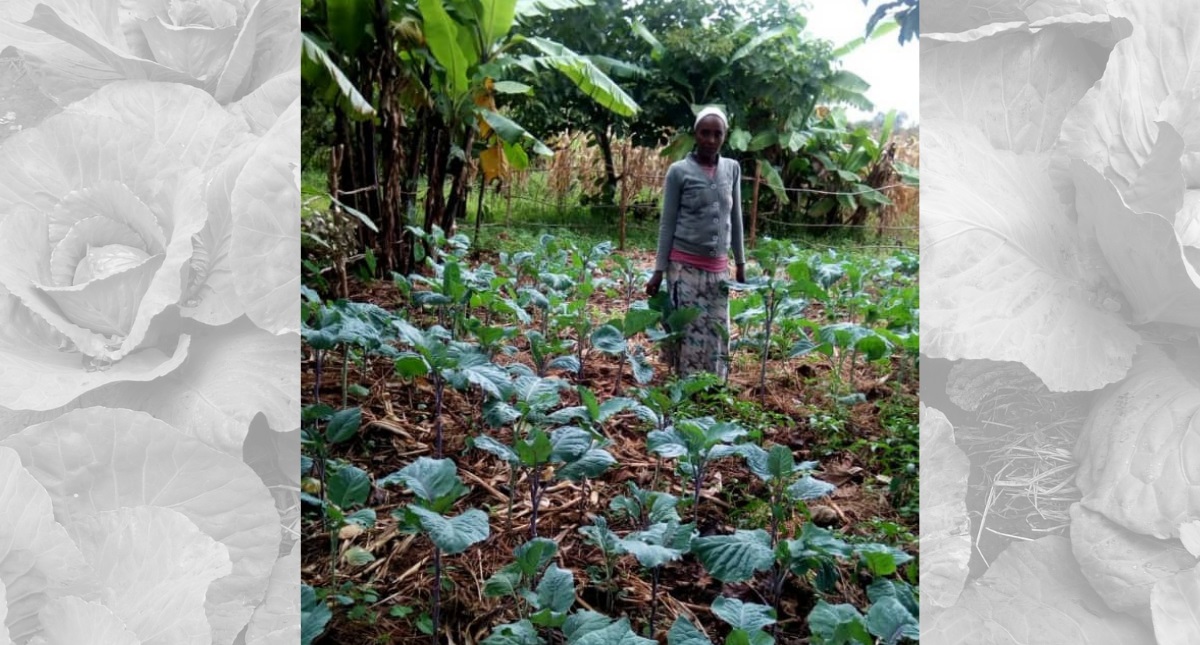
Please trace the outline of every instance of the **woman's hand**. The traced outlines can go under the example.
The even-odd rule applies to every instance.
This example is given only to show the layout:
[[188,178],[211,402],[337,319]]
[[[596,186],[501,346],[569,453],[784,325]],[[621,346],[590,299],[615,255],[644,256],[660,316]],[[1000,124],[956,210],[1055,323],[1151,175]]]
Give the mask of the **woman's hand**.
[[646,294],[649,296],[653,296],[657,294],[659,290],[663,276],[663,271],[655,271],[649,280],[646,285]]

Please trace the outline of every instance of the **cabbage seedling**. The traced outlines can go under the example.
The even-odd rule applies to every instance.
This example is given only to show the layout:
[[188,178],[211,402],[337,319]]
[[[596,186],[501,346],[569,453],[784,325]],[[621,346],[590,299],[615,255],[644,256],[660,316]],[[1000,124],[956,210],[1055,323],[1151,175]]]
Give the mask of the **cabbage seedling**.
[[442,582],[441,554],[453,555],[461,553],[472,545],[487,539],[490,531],[487,513],[477,509],[470,509],[457,516],[452,517],[445,515],[458,499],[469,492],[457,475],[457,468],[452,460],[422,457],[402,469],[379,481],[380,487],[400,482],[416,496],[415,502],[392,512],[404,531],[428,535],[434,545],[434,582],[432,596],[432,644],[437,645],[440,626],[440,594]]

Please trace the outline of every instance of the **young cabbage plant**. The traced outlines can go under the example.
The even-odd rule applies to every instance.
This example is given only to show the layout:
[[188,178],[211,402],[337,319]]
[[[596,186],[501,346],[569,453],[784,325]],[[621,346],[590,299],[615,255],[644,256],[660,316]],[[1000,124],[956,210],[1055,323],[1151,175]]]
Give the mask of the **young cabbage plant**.
[[461,259],[465,257],[470,248],[470,238],[461,232],[448,238],[440,226],[434,225],[428,233],[421,227],[409,225],[404,228],[419,244],[414,244],[414,259],[419,263],[441,264],[448,258]]
[[508,494],[507,530],[512,531],[513,508],[516,496],[516,484],[520,470],[524,470],[528,473],[529,489],[529,498],[531,506],[530,525],[530,537],[537,537],[538,507],[546,484],[543,480],[545,467],[549,465],[553,448],[548,434],[540,426],[531,426],[523,432],[514,429],[514,442],[510,447],[484,434],[471,439],[471,444],[476,448],[492,454],[504,460],[510,466],[510,484]]
[[491,534],[487,513],[477,509],[469,509],[454,517],[446,515],[458,499],[469,492],[457,475],[457,468],[452,460],[421,457],[414,462],[379,481],[380,487],[398,483],[403,485],[415,495],[415,502],[392,512],[403,531],[427,535],[434,544],[434,582],[432,596],[432,642],[437,645],[440,631],[440,593],[442,585],[441,556],[462,553],[471,546],[486,539]]
[[648,450],[667,458],[678,458],[680,471],[693,481],[693,495],[692,506],[694,522],[699,523],[699,503],[703,480],[711,461],[739,453],[740,448],[732,443],[748,433],[745,429],[733,422],[718,422],[711,417],[678,420],[665,431],[651,431],[648,436]]
[[697,372],[678,379],[671,380],[663,385],[633,390],[642,407],[636,407],[632,410],[643,420],[653,422],[656,430],[666,430],[673,422],[674,417],[695,394],[721,383],[721,379],[714,374],[706,372]]
[[634,379],[638,384],[643,385],[651,381],[654,374],[653,366],[649,362],[642,347],[631,342],[636,335],[646,331],[660,319],[661,314],[648,307],[645,301],[634,303],[623,318],[615,318],[594,330],[591,336],[591,345],[603,353],[620,358],[621,360],[613,392],[618,395],[622,390],[623,370],[626,363],[630,365]]
[[518,301],[527,311],[531,306],[538,312],[539,327],[537,331],[544,337],[551,337],[550,321],[552,317],[551,312],[565,301],[563,297],[549,290],[544,291],[531,286],[518,288]]
[[536,275],[536,253],[529,251],[521,251],[511,254],[501,250],[499,254],[499,265],[502,271],[512,276],[514,288],[519,287],[525,282],[532,281]]
[[515,280],[511,277],[500,275],[488,265],[483,265],[477,273],[477,278],[488,277],[488,282],[486,288],[481,288],[474,293],[470,301],[470,306],[482,308],[484,312],[482,326],[490,326],[495,318],[514,321],[522,325],[527,325],[533,322],[527,311],[515,300]]
[[559,329],[569,328],[573,331],[576,341],[576,356],[579,366],[576,377],[582,377],[586,368],[585,355],[588,345],[588,340],[594,328],[594,317],[589,310],[591,298],[597,287],[594,271],[604,257],[612,253],[612,245],[609,241],[597,245],[585,254],[577,250],[572,254],[571,265],[574,276],[570,285],[570,290],[563,294],[566,299],[554,308],[555,315],[554,326]]
[[[331,446],[348,441],[357,436],[361,426],[361,409],[356,407],[337,411],[325,404],[306,405],[302,412],[301,447],[313,456],[310,468],[304,469],[304,473],[314,469],[317,474],[319,498],[314,503],[322,508],[327,498],[327,460],[329,459]],[[322,513],[321,519],[323,530],[328,530],[326,514]]]
[[421,330],[402,320],[396,319],[393,323],[399,331],[400,340],[414,350],[400,353],[394,362],[397,374],[405,378],[426,377],[432,381],[435,393],[434,423],[435,427],[435,458],[441,458],[443,448],[442,415],[444,396],[444,388],[448,384],[456,390],[465,391],[473,385],[479,387],[487,397],[494,399],[504,399],[512,392],[512,385],[507,372],[491,362],[487,355],[471,345],[453,340],[444,328],[436,326],[428,330]]
[[[532,506],[529,527],[530,535],[538,536],[538,509],[545,484],[542,479],[546,465],[553,463],[561,464],[553,474],[561,480],[583,482],[585,499],[588,478],[598,476],[617,461],[604,448],[608,441],[601,434],[573,426],[565,426],[547,434],[545,428],[554,422],[554,416],[549,412],[563,402],[560,393],[566,385],[564,380],[537,378],[533,376],[518,376],[515,389],[516,397],[512,404],[503,400],[493,400],[485,406],[484,418],[491,427],[508,426],[511,422],[514,445],[506,446],[486,435],[474,439],[474,445],[503,459],[511,466],[514,485],[518,468],[529,471],[529,501]],[[511,518],[511,494],[508,513]]]
[[781,317],[801,317],[809,302],[799,296],[812,286],[810,282],[790,280],[784,270],[792,260],[793,250],[790,245],[779,240],[767,239],[751,252],[760,267],[763,274],[749,280],[745,286],[749,290],[758,292],[761,298],[762,306],[744,313],[744,325],[760,319],[763,329],[757,344],[760,352],[760,403],[766,405],[766,370],[773,343],[774,324]]
[[574,578],[570,571],[561,569],[553,561],[557,553],[557,543],[544,538],[535,538],[514,549],[515,561],[503,567],[485,582],[484,593],[490,597],[510,597],[518,600],[522,620],[537,628],[559,628],[566,622],[567,613],[575,602]]
[[774,627],[777,620],[777,614],[774,608],[755,603],[749,603],[720,595],[711,605],[712,613],[733,628],[725,641],[725,645],[774,645],[774,638],[763,629],[768,626]]
[[[628,618],[614,619],[592,611],[577,611],[568,617],[562,626],[560,634],[554,634],[555,643],[565,643],[569,645],[657,645],[656,641],[638,636],[632,629]],[[539,635],[534,627],[528,620],[501,626],[494,629],[491,636],[481,642],[481,645],[545,645],[546,641]]]
[[544,487],[543,475],[553,456],[554,448],[551,437],[544,428],[549,425],[548,413],[561,404],[561,390],[568,385],[562,379],[522,375],[517,377],[511,392],[512,398],[493,399],[485,404],[483,414],[485,423],[492,427],[513,426],[513,444],[506,445],[487,435],[475,437],[471,440],[473,446],[503,459],[510,467],[508,526],[510,530],[516,492],[515,487],[520,469],[527,470],[530,489],[531,515],[530,529],[532,537],[536,537],[538,508]]
[[794,540],[780,540],[776,553],[779,563],[803,580],[812,580],[818,590],[826,594],[836,590],[839,578],[838,561],[852,561],[858,570],[876,579],[881,579],[895,575],[899,566],[911,561],[912,557],[902,550],[887,545],[867,542],[855,544],[849,543],[830,530],[819,527],[810,522],[805,524]]
[[[836,487],[811,476],[811,472],[816,466],[817,462],[795,462],[793,453],[788,447],[776,444],[768,452],[753,444],[743,444],[742,452],[752,473],[765,482],[768,488],[771,513],[770,536],[772,548],[778,548],[780,539],[779,530],[791,517],[791,512],[797,503],[803,504],[832,494]],[[785,571],[777,564],[773,566],[771,590],[772,606],[778,609],[782,594]]]
[[[376,513],[374,509],[365,506],[371,490],[370,478],[366,472],[352,465],[328,462],[319,459],[322,481],[320,498],[302,492],[302,501],[318,508],[321,515],[323,530],[328,531],[330,554],[330,579],[335,581],[340,557],[340,540],[349,539],[363,530],[373,528],[376,521]],[[361,565],[371,560],[370,553],[360,549],[345,555],[352,565]]]
[[392,322],[395,318],[391,313],[373,304],[364,302],[340,301],[332,305],[341,312],[341,328],[338,339],[342,345],[343,355],[341,377],[342,407],[348,405],[348,368],[357,348],[361,366],[365,364],[366,356],[373,355],[395,358],[400,352],[392,345],[398,339]]
[[814,349],[828,356],[833,367],[835,393],[844,384],[853,388],[853,370],[860,352],[869,362],[890,356],[892,349],[891,343],[873,329],[854,323],[842,322],[822,326],[817,334],[821,344]]
[[446,258],[442,264],[432,264],[435,276],[427,277],[416,273],[408,277],[413,284],[424,284],[427,290],[417,290],[412,293],[413,302],[419,305],[436,307],[438,324],[449,329],[452,339],[459,339],[465,330],[471,302],[476,292],[490,289],[490,282],[495,276],[494,272],[485,265],[474,271],[467,269],[464,262],[452,257]]
[[682,521],[676,509],[679,499],[668,493],[651,490],[644,490],[638,487],[635,482],[631,481],[626,483],[629,489],[629,494],[614,497],[610,503],[610,507],[617,517],[624,517],[633,521],[635,525],[645,530],[652,524]]
[[576,388],[582,405],[565,407],[549,415],[549,420],[553,423],[561,425],[577,423],[589,431],[597,435],[603,435],[603,425],[617,414],[625,411],[636,410],[639,404],[636,400],[623,397],[616,397],[610,398],[600,403],[595,393],[585,386],[580,385]]
[[301,620],[301,630],[300,645],[310,645],[323,634],[327,625],[332,618],[332,612],[327,604],[318,598],[314,588],[306,584],[302,584],[300,598]]
[[696,534],[695,524],[681,524],[675,521],[654,524],[644,531],[636,531],[617,541],[617,547],[624,553],[633,555],[640,565],[652,572],[652,584],[651,605],[648,621],[649,635],[654,636],[658,591],[662,568],[668,562],[679,560],[684,554],[689,552]]
[[[586,367],[587,351],[590,337],[595,327],[594,319],[589,309],[588,300],[583,298],[581,293],[580,297],[565,301],[558,306],[554,317],[554,329],[570,329],[574,332],[575,372],[577,380],[582,378]],[[591,287],[590,282],[583,290],[590,293]]]
[[[510,465],[510,489],[515,486],[518,470],[525,469],[528,474],[531,510],[530,529],[531,537],[536,537],[539,505],[548,482],[544,481],[546,467],[553,463],[561,464],[555,471],[555,478],[581,481],[598,476],[615,463],[615,459],[603,447],[608,441],[581,428],[571,426],[559,428],[548,434],[541,425],[532,425],[525,414],[514,428],[514,443],[510,447],[488,436],[475,437],[472,442],[475,447],[497,456]],[[496,406],[492,406],[489,421],[502,421]],[[516,491],[510,494],[509,519],[512,515],[512,504]],[[557,404],[558,392],[554,391],[554,399]]]
[[585,543],[594,546],[600,550],[603,564],[603,572],[601,576],[592,576],[594,583],[600,577],[598,586],[605,598],[605,610],[611,612],[614,598],[617,592],[617,587],[614,583],[613,572],[618,559],[622,552],[619,545],[620,537],[609,529],[607,520],[602,516],[597,515],[593,519],[592,524],[580,527],[578,531],[585,536]]
[[616,459],[605,449],[611,442],[597,431],[573,426],[566,426],[555,429],[551,434],[552,451],[551,460],[562,465],[555,469],[554,478],[581,483],[581,499],[580,518],[587,511],[589,496],[588,481],[603,474],[607,469],[616,463]]
[[645,282],[645,272],[626,256],[619,254],[614,254],[609,257],[615,267],[611,268],[611,272],[617,284],[621,286],[619,294],[623,297],[625,310],[629,309],[633,296]]
[[[341,465],[329,479],[329,488],[324,509],[325,515],[330,520],[329,524],[331,559],[331,580],[335,578],[337,563],[340,557],[339,540],[344,539],[351,539],[363,530],[373,528],[376,521],[376,513],[374,509],[364,506],[369,498],[371,487],[369,475],[364,471],[352,465]],[[352,564],[358,566],[368,563],[374,559],[369,552],[362,549],[347,551],[347,559]]]
[[725,583],[749,581],[757,572],[770,569],[775,561],[775,553],[771,546],[770,535],[762,529],[744,530],[738,529],[731,535],[715,535],[697,538],[693,541],[692,550],[712,577]]
[[903,582],[880,579],[866,587],[870,605],[865,616],[852,604],[832,605],[821,599],[807,617],[813,644],[832,645],[897,645],[904,642],[919,642],[919,604],[912,586]]
[[581,364],[577,356],[571,354],[571,345],[574,341],[557,336],[547,338],[540,332],[536,330],[526,330],[525,335],[533,361],[536,375],[544,378],[550,370],[561,370],[580,374]]

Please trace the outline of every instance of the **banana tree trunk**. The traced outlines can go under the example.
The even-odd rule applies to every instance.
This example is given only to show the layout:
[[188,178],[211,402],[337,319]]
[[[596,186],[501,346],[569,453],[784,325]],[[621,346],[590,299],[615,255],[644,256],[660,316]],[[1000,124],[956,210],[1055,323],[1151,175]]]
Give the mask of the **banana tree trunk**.
[[449,133],[439,115],[433,114],[427,131],[426,152],[427,193],[425,203],[425,214],[424,229],[426,233],[431,233],[435,223],[440,223],[445,209],[444,183],[446,171],[446,153],[449,148]]
[[472,150],[475,134],[474,128],[468,130],[463,139],[462,147],[465,159],[455,161],[452,165],[453,178],[451,192],[446,208],[443,213],[441,226],[448,237],[455,226],[456,220],[464,216],[467,202],[468,174],[471,168]]

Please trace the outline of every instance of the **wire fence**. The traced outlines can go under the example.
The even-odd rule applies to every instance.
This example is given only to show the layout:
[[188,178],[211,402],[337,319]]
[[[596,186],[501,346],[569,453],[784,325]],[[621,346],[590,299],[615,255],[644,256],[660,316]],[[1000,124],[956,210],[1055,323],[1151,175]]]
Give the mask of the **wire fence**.
[[[484,212],[478,228],[491,230],[499,228],[538,229],[559,228],[596,234],[612,234],[617,228],[623,245],[627,233],[655,234],[666,172],[639,172],[629,167],[617,175],[616,203],[599,203],[601,177],[594,168],[578,168],[568,164],[564,166],[525,169],[511,174],[504,183],[481,187],[477,174],[468,184],[472,189],[467,201],[465,226],[470,228],[479,216],[479,191],[484,190]],[[856,223],[797,221],[780,218],[781,205],[776,201],[772,210],[758,209],[757,198],[762,191],[853,197],[889,191],[911,191],[915,197],[918,188],[909,184],[897,183],[856,191],[836,191],[804,186],[794,187],[772,186],[761,176],[742,176],[743,217],[746,221],[746,238],[749,246],[754,246],[759,226],[778,231],[858,230],[875,232],[875,243],[850,244],[843,240],[838,242],[838,247],[865,250],[911,249],[919,226],[915,224],[898,224],[877,213],[875,222]],[[347,206],[341,199],[379,189],[377,184],[340,191],[335,201],[341,206]],[[426,197],[426,190],[400,192],[418,203]]]

